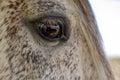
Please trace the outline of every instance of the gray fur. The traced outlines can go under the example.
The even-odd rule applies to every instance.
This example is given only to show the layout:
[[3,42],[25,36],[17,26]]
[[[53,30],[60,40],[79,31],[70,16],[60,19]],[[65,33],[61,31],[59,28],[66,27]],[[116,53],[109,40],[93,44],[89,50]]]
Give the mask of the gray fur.
[[[0,7],[0,80],[114,80],[113,76],[111,72],[110,67],[108,63],[104,54],[104,51],[102,47],[101,37],[98,29],[92,12],[88,2],[87,0],[1,0]],[[71,28],[70,37],[67,42],[50,42],[43,39],[38,35],[34,27],[25,23],[28,21],[33,19],[49,13],[50,14],[54,12],[58,12],[56,13],[64,14],[70,21],[70,25],[69,27]]]

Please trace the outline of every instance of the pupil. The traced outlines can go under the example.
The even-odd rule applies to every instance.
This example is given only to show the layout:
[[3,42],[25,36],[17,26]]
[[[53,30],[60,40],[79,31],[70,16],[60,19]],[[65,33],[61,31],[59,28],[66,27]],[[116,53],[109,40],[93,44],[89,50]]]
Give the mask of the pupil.
[[60,26],[58,25],[53,25],[55,24],[51,25],[45,25],[43,28],[43,34],[48,37],[50,38],[54,38],[59,36],[60,34]]

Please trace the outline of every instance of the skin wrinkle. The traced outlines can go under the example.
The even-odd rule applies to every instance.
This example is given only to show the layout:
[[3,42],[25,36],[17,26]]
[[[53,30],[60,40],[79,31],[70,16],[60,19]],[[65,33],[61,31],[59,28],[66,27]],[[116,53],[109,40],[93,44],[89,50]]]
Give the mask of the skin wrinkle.
[[[92,12],[87,0],[1,0],[0,7],[0,80],[114,80],[113,76],[111,72],[110,67],[107,61],[102,47],[101,38]],[[65,16],[67,22],[69,20],[70,25],[69,26],[71,30],[69,39],[65,42],[59,42],[61,41],[54,42],[50,42],[45,40],[40,37],[35,28],[35,26],[30,25],[29,21],[34,20],[41,17],[45,15],[53,15],[57,16],[60,14],[61,16]]]

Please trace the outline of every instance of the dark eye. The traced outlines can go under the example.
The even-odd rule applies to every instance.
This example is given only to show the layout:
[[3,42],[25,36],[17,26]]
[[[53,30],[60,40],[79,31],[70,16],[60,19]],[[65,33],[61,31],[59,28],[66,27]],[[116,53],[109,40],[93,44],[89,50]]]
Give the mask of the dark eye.
[[65,40],[69,39],[68,38],[68,36],[66,30],[66,24],[63,18],[59,17],[46,17],[39,19],[34,22],[36,24],[34,24],[39,35],[43,38],[50,41]]

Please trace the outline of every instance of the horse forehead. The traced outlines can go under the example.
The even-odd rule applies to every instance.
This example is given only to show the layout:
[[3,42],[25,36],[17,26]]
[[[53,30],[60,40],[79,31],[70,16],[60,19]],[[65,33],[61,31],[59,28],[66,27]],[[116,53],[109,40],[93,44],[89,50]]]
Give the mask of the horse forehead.
[[62,5],[64,3],[73,1],[71,0],[5,0],[0,2],[4,2],[6,4],[11,4],[9,6],[10,8],[15,7],[17,7],[21,5],[23,6],[27,4],[31,5],[32,4],[33,6],[33,3],[35,7],[36,4],[40,4],[38,5],[43,6],[50,7],[54,5],[59,5],[57,4]]
[[[1,13],[2,11],[6,11],[8,12],[3,12],[6,14],[10,16],[15,15],[20,16],[20,18],[21,18],[20,14],[21,15],[24,17],[29,16],[29,17],[33,17],[35,15],[40,15],[40,13],[44,13],[48,11],[49,13],[50,11],[55,12],[64,13],[67,8],[68,8],[68,4],[65,3],[68,2],[68,3],[71,1],[66,0],[62,1],[58,0],[53,1],[55,0],[3,0],[5,1],[1,1],[1,5],[0,9],[1,7]],[[12,19],[14,18],[9,18]],[[17,14],[14,14],[15,13]]]

